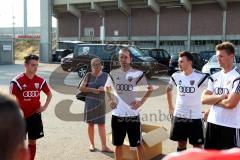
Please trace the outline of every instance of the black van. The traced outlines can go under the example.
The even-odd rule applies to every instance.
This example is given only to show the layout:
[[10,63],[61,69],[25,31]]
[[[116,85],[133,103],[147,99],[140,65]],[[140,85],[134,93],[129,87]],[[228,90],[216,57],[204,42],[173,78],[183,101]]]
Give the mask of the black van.
[[157,74],[162,71],[168,72],[167,71],[167,69],[163,68],[162,67],[155,59],[149,56],[147,56],[139,49],[136,46],[130,45],[104,44],[79,44],[75,46],[73,55],[71,60],[69,60],[69,56],[67,61],[66,62],[63,58],[61,64],[61,65],[64,71],[77,71],[79,76],[79,77],[83,77],[86,73],[86,72],[90,71],[90,62],[92,58],[96,58],[97,57],[101,58],[104,64],[104,69],[102,70],[108,73],[112,70],[119,67],[118,57],[118,53],[120,49],[120,48],[127,47],[130,51],[132,55],[133,60],[132,61],[132,66],[137,69],[141,70],[145,73],[147,77],[151,77],[153,75]]

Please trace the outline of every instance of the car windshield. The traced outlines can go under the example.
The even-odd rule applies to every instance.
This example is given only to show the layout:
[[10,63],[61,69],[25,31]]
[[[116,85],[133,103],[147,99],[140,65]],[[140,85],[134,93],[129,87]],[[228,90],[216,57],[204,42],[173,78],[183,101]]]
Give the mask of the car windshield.
[[176,60],[177,59],[178,61],[179,55],[177,54],[175,54],[171,56],[171,60],[172,59]]
[[66,58],[73,58],[73,53],[70,54],[65,57]]
[[148,49],[141,49],[141,50],[144,54],[145,56],[149,56]]
[[[211,63],[217,63],[218,62],[217,59],[216,55],[213,55],[209,61]],[[234,63],[236,63],[236,58],[234,58]]]
[[218,62],[217,59],[216,55],[213,55],[211,59],[208,61],[212,63],[217,63]]
[[236,61],[236,63],[240,63],[240,55],[236,55],[235,57]]
[[210,51],[208,52],[200,52],[200,56],[204,59],[210,59],[215,53],[215,51]]
[[145,52],[142,52],[139,48],[131,46],[130,48],[129,46],[129,49],[133,55],[133,56],[138,57],[143,57],[147,55],[143,53]]

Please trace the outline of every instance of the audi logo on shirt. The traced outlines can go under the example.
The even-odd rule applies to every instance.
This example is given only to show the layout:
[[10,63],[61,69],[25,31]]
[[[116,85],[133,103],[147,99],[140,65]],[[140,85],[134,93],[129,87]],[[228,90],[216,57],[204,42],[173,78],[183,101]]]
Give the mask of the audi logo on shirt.
[[194,93],[195,92],[195,88],[193,87],[179,86],[179,92],[182,93]]
[[24,91],[23,93],[23,97],[28,98],[34,97],[38,97],[39,95],[39,91]]
[[214,93],[217,95],[229,94],[229,90],[226,88],[220,88],[218,87],[214,89]]
[[132,91],[133,89],[133,85],[129,84],[116,84],[116,90],[121,91]]

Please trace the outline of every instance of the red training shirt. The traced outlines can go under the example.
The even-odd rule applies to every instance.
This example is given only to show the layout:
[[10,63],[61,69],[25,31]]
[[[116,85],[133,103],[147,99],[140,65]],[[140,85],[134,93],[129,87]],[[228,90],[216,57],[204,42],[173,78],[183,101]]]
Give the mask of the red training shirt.
[[50,90],[46,82],[43,78],[36,75],[31,79],[28,78],[25,74],[26,73],[22,73],[15,77],[10,83],[10,93],[16,96],[18,102],[24,114],[25,119],[35,113],[37,109],[41,107],[40,96],[40,92],[42,91],[46,94],[50,92]]

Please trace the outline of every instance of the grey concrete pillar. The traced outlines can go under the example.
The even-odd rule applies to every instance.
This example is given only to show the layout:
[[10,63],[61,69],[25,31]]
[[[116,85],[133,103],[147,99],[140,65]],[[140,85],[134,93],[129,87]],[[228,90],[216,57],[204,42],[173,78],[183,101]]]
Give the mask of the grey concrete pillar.
[[160,47],[159,43],[160,39],[160,14],[161,13],[157,14],[157,21],[156,28],[157,26],[156,31],[156,48],[159,48]]
[[51,62],[52,48],[52,0],[41,0],[40,3],[40,23],[41,27],[40,30],[40,53],[39,51],[40,57],[40,62],[42,62],[46,63]]
[[102,20],[102,25],[100,27],[100,39],[102,44],[104,44],[105,40],[105,17],[103,16],[101,16]]
[[79,28],[78,35],[78,39],[81,40],[81,13],[80,11],[80,16],[78,18]]
[[55,17],[57,21],[56,34],[56,39],[57,41],[56,48],[59,48],[59,42],[58,44],[59,40],[59,34],[60,36],[59,32],[60,34],[59,29],[59,17],[57,16]]
[[188,12],[188,29],[187,42],[187,50],[190,51],[191,49],[191,19],[192,15],[191,17],[191,12],[192,11]]
[[129,44],[130,44],[134,43],[132,41],[132,22],[131,9],[128,16],[128,40]]
[[225,10],[223,10],[223,27],[222,36],[222,40],[223,42],[226,41],[226,24],[227,22],[226,21],[227,17],[226,19],[227,15],[227,11]]

